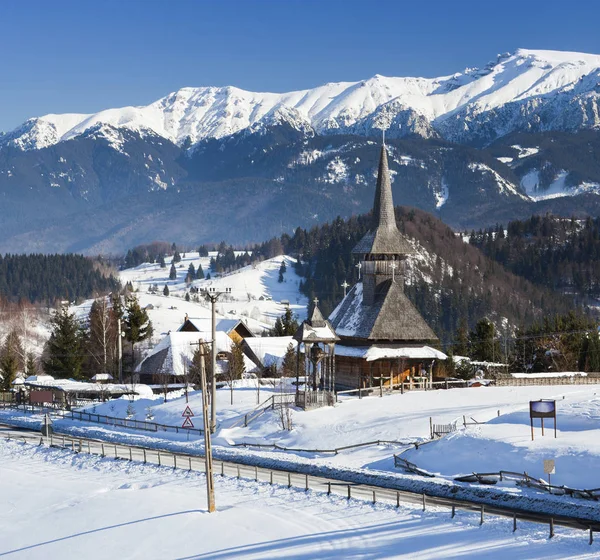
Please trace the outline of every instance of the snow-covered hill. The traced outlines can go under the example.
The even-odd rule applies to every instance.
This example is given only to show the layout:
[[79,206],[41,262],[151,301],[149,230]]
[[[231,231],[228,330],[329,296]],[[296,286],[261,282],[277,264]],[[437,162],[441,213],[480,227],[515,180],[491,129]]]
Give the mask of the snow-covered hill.
[[600,126],[599,97],[600,55],[566,52],[519,49],[512,54],[505,54],[482,69],[467,69],[454,75],[435,78],[387,77],[377,75],[365,81],[330,83],[311,89],[285,93],[248,92],[235,87],[217,87],[183,88],[147,106],[109,109],[93,114],[53,114],[30,119],[17,129],[2,137],[0,144],[9,143],[23,149],[41,148],[76,137],[91,127],[101,124],[127,128],[140,132],[151,131],[179,145],[192,145],[204,139],[225,137],[267,120],[271,123],[274,114],[300,130],[314,129],[318,133],[367,133],[375,128],[391,128],[390,134],[395,137],[413,133],[428,137],[437,134],[455,141],[488,141],[516,130],[573,130]]

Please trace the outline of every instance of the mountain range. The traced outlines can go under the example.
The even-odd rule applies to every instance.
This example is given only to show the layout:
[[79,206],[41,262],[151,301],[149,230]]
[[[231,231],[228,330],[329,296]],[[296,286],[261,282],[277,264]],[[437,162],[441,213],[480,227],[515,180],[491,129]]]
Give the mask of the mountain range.
[[159,238],[188,243],[226,240],[238,243],[261,240],[273,234],[368,210],[372,200],[377,147],[385,130],[396,202],[432,211],[454,228],[472,228],[542,212],[582,215],[600,210],[600,167],[595,158],[600,146],[600,55],[520,49],[485,66],[438,78],[374,77],[366,81],[334,83],[291,93],[252,93],[233,87],[183,88],[147,106],[104,110],[95,114],[47,115],[30,119],[14,130],[0,135],[0,251],[50,251],[117,252],[135,244]]

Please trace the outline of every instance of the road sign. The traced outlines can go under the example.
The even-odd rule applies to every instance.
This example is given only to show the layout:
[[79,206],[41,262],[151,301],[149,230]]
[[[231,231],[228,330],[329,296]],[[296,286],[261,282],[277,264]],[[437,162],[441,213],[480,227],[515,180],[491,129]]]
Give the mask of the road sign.
[[547,474],[555,474],[555,460],[551,459],[547,460],[544,460],[544,473]]
[[194,425],[191,419],[191,417],[187,416],[189,417],[186,417],[182,425],[182,428],[194,428]]
[[187,417],[187,418],[195,416],[188,404],[185,409],[183,413],[182,412],[182,417]]

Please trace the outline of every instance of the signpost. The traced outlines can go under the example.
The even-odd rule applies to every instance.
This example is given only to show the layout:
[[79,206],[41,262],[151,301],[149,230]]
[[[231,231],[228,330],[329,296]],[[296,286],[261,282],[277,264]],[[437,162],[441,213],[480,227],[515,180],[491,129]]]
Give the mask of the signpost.
[[548,484],[551,485],[551,480],[550,476],[551,474],[555,474],[555,461],[554,459],[550,459],[548,460],[544,460],[544,473],[549,475],[548,476]]
[[530,418],[532,442],[534,439],[533,418],[540,418],[541,422],[542,436],[544,436],[544,418],[554,418],[554,432],[555,438],[557,437],[556,426],[556,400],[542,400],[537,401],[530,401]]

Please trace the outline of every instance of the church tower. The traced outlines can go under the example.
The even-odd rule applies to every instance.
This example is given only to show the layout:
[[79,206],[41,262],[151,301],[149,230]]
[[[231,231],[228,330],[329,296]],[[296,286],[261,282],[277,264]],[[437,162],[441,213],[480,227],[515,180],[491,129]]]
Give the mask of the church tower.
[[363,282],[363,305],[373,305],[377,297],[381,295],[389,281],[396,284],[403,292],[404,284],[404,260],[414,251],[398,229],[395,216],[386,147],[383,143],[381,150],[375,196],[373,208],[371,229],[361,240],[353,250],[353,254],[358,256],[360,260],[359,266]]

